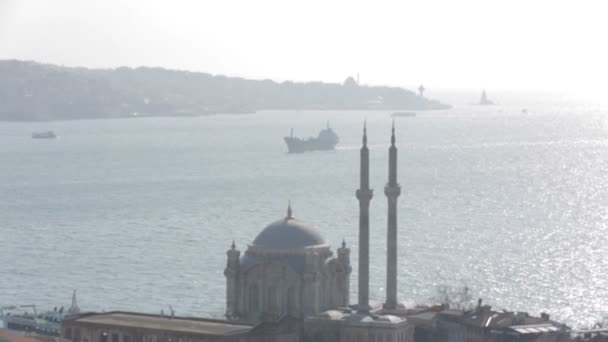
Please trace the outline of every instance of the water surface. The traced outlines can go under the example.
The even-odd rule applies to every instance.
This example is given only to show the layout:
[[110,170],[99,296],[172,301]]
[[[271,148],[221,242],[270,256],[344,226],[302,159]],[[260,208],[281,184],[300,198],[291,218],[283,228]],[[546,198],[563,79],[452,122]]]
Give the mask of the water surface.
[[[335,247],[344,239],[350,245],[353,267],[351,301],[356,300],[358,205],[354,194],[358,184],[358,153],[363,118],[367,118],[371,156],[371,183],[376,192],[371,204],[371,295],[379,301],[384,299],[386,204],[383,188],[387,178],[387,158],[391,120],[389,112],[327,112],[279,111],[254,114],[189,118],[149,118],[38,123],[0,123],[0,305],[35,303],[42,308],[68,304],[72,289],[78,289],[81,308],[92,310],[127,310],[157,312],[171,304],[180,315],[220,316],[224,308],[224,280],[225,252],[233,239],[242,252],[265,225],[284,216],[288,199],[292,201],[295,216],[316,226]],[[396,123],[399,152],[399,180],[403,189],[399,202],[399,294],[402,299],[425,303],[435,296],[438,284],[468,285],[475,294],[496,307],[537,313],[546,311],[570,324],[586,324],[603,316],[608,296],[608,116],[597,109],[572,105],[530,105],[526,116],[519,106],[458,106],[448,111],[420,113],[415,118],[398,118]],[[288,155],[282,139],[294,126],[296,135],[316,135],[328,119],[341,138],[337,151]],[[61,136],[56,140],[32,140],[31,131],[50,129]]]

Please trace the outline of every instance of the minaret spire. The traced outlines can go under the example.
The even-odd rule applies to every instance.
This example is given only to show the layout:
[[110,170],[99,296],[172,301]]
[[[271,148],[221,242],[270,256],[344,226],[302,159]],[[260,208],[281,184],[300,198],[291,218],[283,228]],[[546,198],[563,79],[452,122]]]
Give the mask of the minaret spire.
[[398,305],[397,296],[397,210],[397,200],[400,194],[401,190],[400,186],[397,181],[397,149],[395,145],[395,128],[393,119],[391,134],[391,145],[389,148],[389,167],[388,182],[385,187],[385,195],[387,196],[388,204],[387,243],[387,270],[386,301],[384,305],[384,309],[397,309]]
[[364,120],[363,137],[363,145],[360,152],[360,187],[355,194],[359,201],[359,263],[358,304],[357,311],[362,314],[369,314],[369,204],[373,196],[373,192],[369,187],[369,152],[367,145],[366,123]]
[[367,135],[366,124],[366,120],[364,120],[363,135],[363,137],[362,141],[363,139],[362,143],[363,141],[363,146],[367,146]]
[[288,202],[287,214],[286,219],[291,219],[293,218],[291,204],[290,199]]

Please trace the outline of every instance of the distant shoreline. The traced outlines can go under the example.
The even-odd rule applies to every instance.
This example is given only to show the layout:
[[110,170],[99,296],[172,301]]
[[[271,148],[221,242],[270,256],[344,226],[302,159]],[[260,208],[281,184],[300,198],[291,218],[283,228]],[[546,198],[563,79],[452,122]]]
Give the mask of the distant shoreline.
[[[322,112],[342,111],[346,112],[351,111],[367,111],[371,112],[378,111],[387,112],[407,110],[411,111],[414,109],[390,108],[377,108],[373,109],[363,108],[350,108],[346,109],[338,108],[332,108],[330,109],[263,109],[248,113],[214,113],[194,115],[173,115],[169,114],[165,115],[149,115],[127,116],[105,117],[92,117],[45,119],[19,119],[9,120],[0,118],[0,123],[25,123],[48,122],[74,121],[95,120],[105,120],[120,119],[131,120],[154,118],[171,118],[182,119],[221,116],[245,116],[254,115],[263,112],[279,112],[283,111],[288,112],[295,112],[304,111],[317,113]],[[423,112],[427,112],[451,109],[452,107],[444,109],[417,109],[414,111]]]
[[317,82],[300,83],[287,81],[281,83],[270,80],[254,80],[203,73],[144,67],[134,68],[98,69],[76,68],[14,60],[0,60],[0,73],[2,77],[0,84],[0,121],[43,121],[161,116],[176,117],[235,114],[244,114],[265,110],[423,110],[448,109],[452,106],[419,95],[410,90],[394,87],[360,85],[350,76],[342,84]]

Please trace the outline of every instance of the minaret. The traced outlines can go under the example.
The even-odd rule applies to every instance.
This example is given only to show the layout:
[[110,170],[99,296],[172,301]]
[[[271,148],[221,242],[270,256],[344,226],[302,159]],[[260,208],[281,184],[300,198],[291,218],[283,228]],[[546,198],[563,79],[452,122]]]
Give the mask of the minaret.
[[238,284],[240,272],[240,252],[233,241],[231,246],[227,253],[227,262],[224,274],[226,278],[226,319],[234,319],[238,314],[237,304],[238,302]]
[[369,187],[369,152],[367,145],[366,125],[364,122],[363,139],[363,145],[360,151],[360,187],[355,194],[359,201],[359,273],[358,296],[358,313],[365,314],[369,313],[369,203],[373,196],[373,192]]
[[68,310],[68,315],[75,315],[79,313],[80,313],[80,309],[78,306],[77,301],[76,290],[73,290],[72,301],[71,307]]
[[387,270],[386,301],[384,304],[384,309],[396,309],[398,304],[397,299],[397,200],[400,194],[401,189],[397,181],[397,149],[395,145],[395,129],[393,120],[391,139],[391,145],[389,149],[389,167],[388,182],[385,187],[385,195],[387,196],[388,204],[387,243]]

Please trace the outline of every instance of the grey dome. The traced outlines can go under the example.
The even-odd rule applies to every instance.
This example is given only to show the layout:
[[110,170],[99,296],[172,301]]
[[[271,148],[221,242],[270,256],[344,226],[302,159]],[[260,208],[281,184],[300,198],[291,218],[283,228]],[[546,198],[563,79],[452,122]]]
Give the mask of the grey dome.
[[290,216],[272,223],[265,228],[254,240],[253,246],[262,248],[273,249],[298,249],[312,246],[325,245],[326,242],[317,230],[311,226]]

